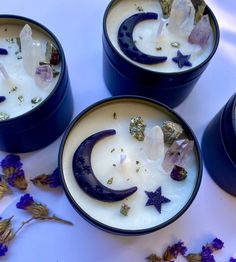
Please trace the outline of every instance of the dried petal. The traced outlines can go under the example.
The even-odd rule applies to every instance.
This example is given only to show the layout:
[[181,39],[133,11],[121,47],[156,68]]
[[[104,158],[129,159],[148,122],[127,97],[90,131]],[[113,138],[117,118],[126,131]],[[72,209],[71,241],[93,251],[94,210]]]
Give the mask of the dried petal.
[[11,224],[11,220],[13,217],[14,216],[11,217],[7,219],[5,219],[0,221],[0,235],[2,235]]
[[230,262],[236,262],[236,258],[231,257],[229,261]]
[[49,211],[47,207],[41,204],[35,203],[34,201],[34,203],[30,205],[25,209],[30,212],[34,218],[39,219],[44,219],[48,217],[49,213]]
[[7,194],[11,194],[12,192],[12,191],[6,183],[2,181],[0,181],[0,199],[3,198],[4,195]]
[[149,255],[147,258],[146,256],[146,260],[150,261],[151,262],[164,262],[164,260],[160,257],[155,254],[153,254]]
[[53,43],[47,42],[45,55],[46,59],[46,61],[50,63],[52,65],[56,65],[60,63],[60,56],[58,50]]
[[21,169],[19,170],[18,170],[14,173],[9,175],[8,177],[4,176],[9,185],[13,187],[18,188],[20,190],[26,190],[28,185],[28,184],[25,177],[24,171]]
[[188,262],[201,262],[202,260],[201,256],[198,254],[192,254],[194,253],[190,254],[192,253],[188,254],[185,258],[186,258]]
[[14,234],[12,230],[11,225],[9,225],[1,235],[0,238],[0,243],[8,244],[14,237]]
[[20,199],[20,200],[16,205],[17,208],[26,210],[28,207],[34,203],[34,201],[33,197],[29,194],[27,194],[23,195]]
[[172,179],[177,181],[181,181],[187,178],[187,171],[182,167],[175,165],[170,175]]
[[192,44],[200,45],[202,48],[206,46],[208,42],[209,39],[213,33],[212,28],[210,24],[209,17],[208,15],[204,15],[194,28],[189,36],[188,41]]
[[171,247],[169,246],[166,250],[163,256],[164,260],[170,261],[171,260],[176,258],[178,256],[175,257],[171,251]]
[[47,174],[43,174],[36,177],[30,180],[32,181],[34,185],[39,186],[48,186],[52,188],[55,188],[61,185],[59,170],[58,168],[56,169],[55,169],[53,173],[48,175]]
[[[20,162],[20,157],[18,155],[10,154],[6,156],[1,162],[1,166],[3,169],[4,175],[5,173],[5,169],[13,168],[15,169],[11,169],[12,173],[14,173],[16,169],[20,169],[22,166],[23,165],[21,161]],[[6,174],[11,174],[11,172],[9,172]]]
[[146,126],[143,120],[140,116],[136,116],[131,118],[129,130],[131,135],[139,141],[143,141],[144,139],[144,133]]
[[0,243],[0,257],[5,256],[6,252],[7,254],[8,248],[8,247],[2,243]]
[[162,129],[164,136],[164,142],[168,145],[172,145],[174,141],[178,139],[183,133],[184,130],[183,130],[182,126],[177,123],[170,121],[165,121],[163,126]]
[[221,240],[217,238],[215,238],[212,242],[211,244],[214,249],[217,250],[222,249],[224,246],[224,242]]
[[10,115],[7,114],[3,112],[0,112],[0,121],[2,121],[6,120],[10,118]]

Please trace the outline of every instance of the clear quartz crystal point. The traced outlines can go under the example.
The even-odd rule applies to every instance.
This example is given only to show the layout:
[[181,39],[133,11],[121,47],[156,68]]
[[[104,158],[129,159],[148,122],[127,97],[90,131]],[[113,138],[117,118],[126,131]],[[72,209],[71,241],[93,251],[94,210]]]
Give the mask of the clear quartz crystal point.
[[192,0],[174,0],[173,4],[172,5],[171,11],[169,19],[169,24],[168,29],[171,33],[180,35],[188,37],[191,32],[194,26],[195,13],[195,9],[191,1]]
[[39,63],[42,59],[43,55],[42,51],[42,47],[39,41],[37,41],[33,40],[32,35],[32,31],[31,27],[27,24],[26,24],[21,31],[20,34],[21,50],[23,62],[24,67],[27,73],[33,76],[35,72],[35,70]]
[[146,154],[148,158],[148,159],[153,160],[163,159],[164,157],[164,135],[162,129],[158,126],[154,126],[152,129],[145,131],[144,146],[144,151]]
[[204,15],[194,28],[191,33],[188,39],[188,41],[192,44],[200,45],[202,48],[207,45],[209,39],[212,35],[213,34],[211,25],[210,24],[209,17],[208,15]]
[[171,171],[175,165],[183,167],[185,166],[187,160],[193,149],[194,143],[194,141],[186,139],[181,139],[183,140],[176,140],[167,151],[165,155],[164,160],[162,165],[165,171]]

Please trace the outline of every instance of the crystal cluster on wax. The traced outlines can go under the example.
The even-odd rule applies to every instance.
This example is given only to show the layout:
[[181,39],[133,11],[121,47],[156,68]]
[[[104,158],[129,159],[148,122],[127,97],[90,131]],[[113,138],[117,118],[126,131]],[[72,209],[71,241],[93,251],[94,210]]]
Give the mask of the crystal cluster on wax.
[[39,105],[51,92],[57,84],[61,66],[59,53],[52,39],[43,32],[39,31],[27,23],[23,26],[16,23],[14,24],[3,24],[0,41],[0,45],[2,52],[0,52],[1,58],[0,73],[0,83],[2,87],[2,97],[0,105],[0,122],[21,115]]

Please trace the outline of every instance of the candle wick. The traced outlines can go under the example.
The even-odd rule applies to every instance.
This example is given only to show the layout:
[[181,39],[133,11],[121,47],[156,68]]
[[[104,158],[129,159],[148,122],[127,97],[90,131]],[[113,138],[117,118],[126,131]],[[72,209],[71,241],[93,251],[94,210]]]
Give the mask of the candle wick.
[[4,66],[1,62],[0,65],[0,71],[1,71],[3,75],[6,80],[10,80],[11,79]]
[[123,164],[125,162],[127,155],[123,154],[121,154],[120,157],[120,164]]
[[163,17],[161,17],[158,29],[157,34],[157,39],[159,39],[163,31],[164,26],[166,23],[167,19],[166,19]]

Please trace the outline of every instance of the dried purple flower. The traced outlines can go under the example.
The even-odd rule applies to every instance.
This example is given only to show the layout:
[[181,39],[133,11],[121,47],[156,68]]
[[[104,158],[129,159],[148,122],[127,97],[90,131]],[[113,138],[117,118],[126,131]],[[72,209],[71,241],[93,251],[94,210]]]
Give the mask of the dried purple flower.
[[168,260],[175,259],[176,259],[179,254],[180,254],[184,256],[187,251],[187,247],[183,245],[185,243],[180,241],[175,244],[171,246],[168,246],[168,247],[164,254],[164,259],[170,261]]
[[211,244],[214,249],[217,250],[222,249],[224,246],[224,242],[217,238],[215,238],[212,242]]
[[0,257],[2,256],[6,256],[5,255],[8,250],[8,247],[5,245],[1,243],[0,244]]
[[34,185],[39,186],[49,186],[51,188],[55,188],[61,186],[60,175],[59,170],[57,167],[53,172],[52,174],[46,175],[48,174],[43,174],[36,177],[31,180],[32,181]]
[[213,254],[212,256],[213,251],[211,247],[209,246],[203,246],[200,255],[202,259],[202,262],[214,262],[215,260]]
[[14,216],[11,217],[7,219],[5,219],[0,221],[0,236],[6,231],[7,227],[9,227],[11,224],[11,220],[13,217]]
[[22,169],[18,169],[20,170],[17,170],[13,173],[7,176],[6,175],[6,180],[10,186],[15,187],[21,190],[26,190],[26,189],[28,185],[26,180],[25,177],[24,171]]
[[0,96],[0,103],[4,102],[6,99],[6,97],[4,96]]
[[153,254],[149,255],[147,258],[146,256],[146,260],[150,261],[151,262],[163,262],[164,260],[160,257],[155,254]]
[[63,223],[71,225],[73,225],[70,221],[64,220],[57,217],[55,215],[49,216],[49,212],[48,208],[44,205],[41,204],[34,201],[33,197],[29,194],[26,194],[21,197],[19,202],[16,205],[17,208],[25,210],[29,212],[32,216],[32,218],[28,221],[30,221],[33,219],[48,220],[52,220]]
[[22,163],[20,160],[20,157],[18,155],[10,154],[6,156],[1,162],[1,167],[4,169],[2,170],[10,168],[19,169],[21,168],[23,164]]
[[7,184],[3,181],[2,180],[0,177],[0,199],[4,197],[5,194],[11,194],[12,192],[12,191]]
[[229,261],[230,262],[236,262],[236,258],[231,257]]
[[31,196],[29,195],[31,194],[27,194],[23,195],[20,199],[20,200],[16,205],[17,208],[26,210],[28,207],[34,203],[33,197]]

